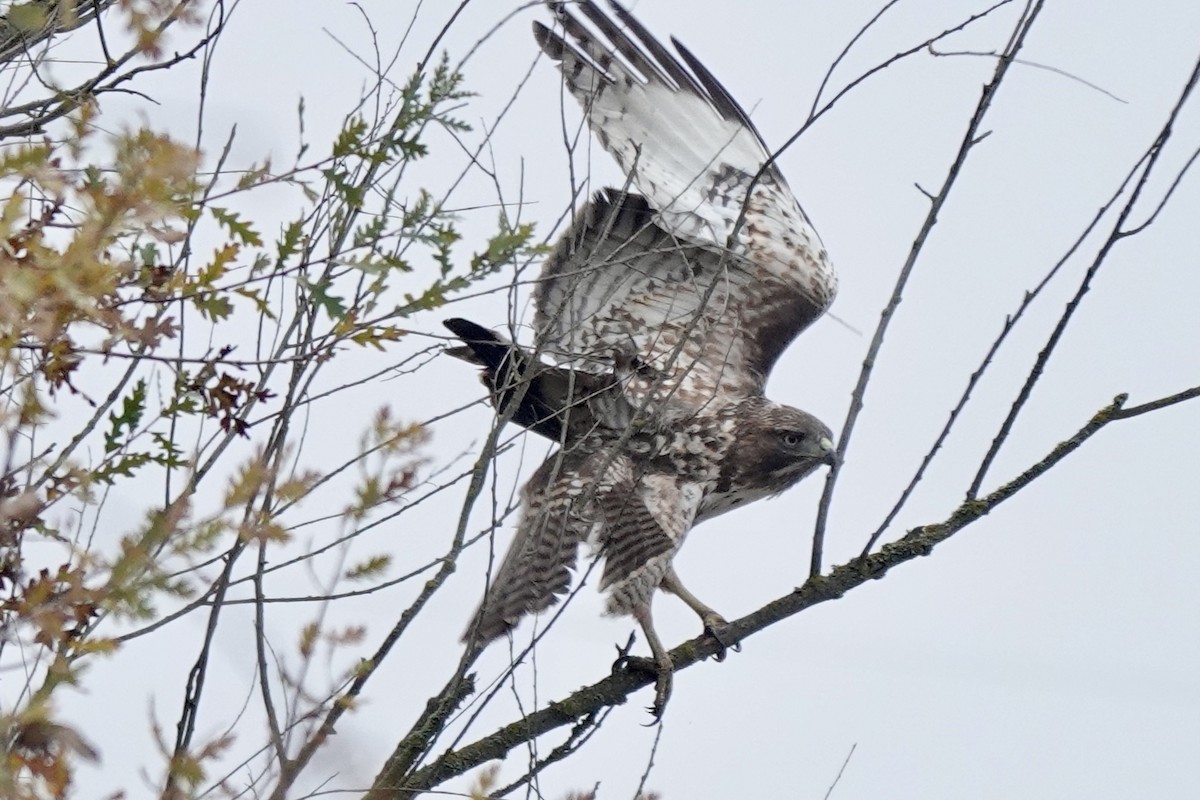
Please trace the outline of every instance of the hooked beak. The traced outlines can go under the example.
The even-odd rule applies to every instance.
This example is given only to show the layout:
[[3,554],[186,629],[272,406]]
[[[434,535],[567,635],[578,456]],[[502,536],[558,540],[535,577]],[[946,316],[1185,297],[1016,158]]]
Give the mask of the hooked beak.
[[836,447],[831,439],[827,437],[823,437],[819,443],[821,454],[820,458],[821,462],[831,467],[837,466],[839,462],[837,456]]

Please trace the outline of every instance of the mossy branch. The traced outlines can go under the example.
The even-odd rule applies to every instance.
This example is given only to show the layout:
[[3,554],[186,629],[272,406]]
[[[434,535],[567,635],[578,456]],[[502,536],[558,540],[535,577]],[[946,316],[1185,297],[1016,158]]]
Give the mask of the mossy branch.
[[[825,574],[812,577],[800,587],[733,622],[721,634],[726,645],[738,644],[756,633],[816,605],[839,598],[867,582],[881,578],[894,568],[931,552],[935,547],[979,520],[1046,473],[1111,423],[1169,407],[1200,396],[1200,386],[1126,409],[1127,395],[1121,394],[1098,412],[1072,436],[1058,443],[1046,456],[988,495],[961,503],[943,521],[911,528],[902,538],[883,546],[879,551],[857,557]],[[575,724],[608,707],[624,704],[630,695],[655,681],[652,673],[621,669],[462,748],[444,753],[432,762],[408,774],[385,767],[366,796],[368,800],[414,797],[491,760],[504,758],[511,750],[555,729]],[[710,636],[703,635],[685,642],[670,652],[677,672],[708,658],[717,656],[724,647]],[[392,757],[388,764],[403,764],[409,760]]]

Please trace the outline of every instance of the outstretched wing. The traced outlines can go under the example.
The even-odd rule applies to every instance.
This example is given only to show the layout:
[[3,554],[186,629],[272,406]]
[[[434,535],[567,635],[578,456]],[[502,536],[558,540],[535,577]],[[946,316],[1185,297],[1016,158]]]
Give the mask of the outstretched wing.
[[[687,406],[696,408],[715,399],[719,403],[761,393],[767,373],[785,347],[829,306],[836,291],[836,277],[824,248],[775,165],[763,169],[770,154],[743,110],[693,55],[673,42],[686,67],[619,5],[611,4],[623,29],[592,2],[554,4],[558,30],[535,23],[535,36],[545,52],[558,62],[568,88],[584,108],[589,127],[629,175],[640,195],[609,191],[596,197],[577,219],[543,269],[538,296],[537,332],[542,349],[562,361],[590,370],[629,359],[646,382],[657,381]],[[636,397],[648,389],[635,380],[630,391]]]

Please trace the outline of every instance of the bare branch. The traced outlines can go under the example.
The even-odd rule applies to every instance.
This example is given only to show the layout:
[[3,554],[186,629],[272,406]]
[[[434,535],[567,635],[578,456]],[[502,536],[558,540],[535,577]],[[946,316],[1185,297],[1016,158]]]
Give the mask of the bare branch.
[[1034,288],[1025,292],[1016,309],[1006,317],[1001,330],[976,369],[970,376],[964,389],[944,425],[907,485],[891,509],[868,539],[862,552],[867,553],[885,532],[905,505],[954,427],[961,413],[968,403],[977,384],[987,371],[1001,347],[1032,304],[1067,262],[1075,255],[1103,218],[1122,196],[1137,173],[1140,161],[1126,175],[1116,190],[1100,208],[1067,250],[1047,272]]
[[1200,385],[1163,398],[1135,406],[1120,409],[1112,415],[1114,419],[1126,419],[1138,416],[1172,406],[1195,398],[1200,397]]
[[853,743],[836,776],[824,795],[824,800],[829,800],[829,799],[837,785],[840,781],[857,747],[857,743]]
[[1091,286],[1092,281],[1117,243],[1146,229],[1145,225],[1127,231],[1124,225],[1133,212],[1172,133],[1174,124],[1200,78],[1200,58],[1195,64],[1176,103],[1154,142],[1138,162],[1141,173],[1133,188],[1130,196],[1114,222],[1110,233],[1085,273],[1075,294],[1068,303],[1038,356],[982,462],[967,492],[967,497],[972,498],[977,495],[991,465],[1011,432],[1017,418],[1043,373],[1044,369],[1071,320]]
[[[861,555],[825,575],[812,576],[796,590],[731,623],[722,633],[723,644],[704,634],[671,650],[676,672],[691,667],[766,628],[814,606],[838,598],[868,582],[884,577],[891,569],[931,553],[935,547],[977,521],[1034,482],[1112,422],[1200,397],[1200,387],[1195,388],[1123,411],[1127,396],[1121,395],[1097,413],[1072,436],[1056,445],[1045,457],[985,497],[965,501],[942,521],[913,528],[904,536],[873,553]],[[378,777],[367,797],[372,800],[414,797],[491,760],[500,759],[515,748],[557,728],[573,724],[606,707],[623,704],[632,693],[654,682],[653,674],[621,669],[462,748],[445,753],[409,775],[389,764]]]
[[838,462],[828,473],[819,506],[813,537],[810,576],[820,575],[822,568],[824,535],[835,487],[855,425],[864,405],[865,393],[889,325],[902,299],[904,290],[927,240],[937,222],[939,213],[955,184],[970,153],[978,141],[977,134],[1015,56],[1019,52],[1043,5],[1042,0],[1027,6],[1013,31],[1011,41],[998,62],[991,81],[984,87],[982,95],[973,112],[955,158],[937,195],[932,201],[924,222],[901,269],[889,300],[884,309],[865,357],[838,443]]
[[[1063,69],[1025,59],[1018,58],[1013,60],[1014,64],[1042,70],[1061,76],[1090,88],[1122,104],[1129,104],[1124,99],[1096,84]],[[932,55],[938,57],[966,56],[996,58],[1000,57],[995,52],[973,51],[939,51],[931,44],[927,51]]]

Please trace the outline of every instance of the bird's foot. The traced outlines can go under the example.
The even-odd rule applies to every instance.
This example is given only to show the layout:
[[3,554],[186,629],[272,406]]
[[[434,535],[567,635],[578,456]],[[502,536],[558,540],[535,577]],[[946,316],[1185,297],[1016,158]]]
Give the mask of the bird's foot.
[[620,672],[637,672],[647,674],[658,674],[658,666],[653,659],[640,656],[626,655],[622,655],[614,662],[612,671],[614,675]]
[[666,706],[671,694],[673,685],[673,665],[664,666],[651,661],[657,673],[655,685],[655,699],[653,705],[647,709],[651,714],[653,718],[647,727],[660,723]]
[[732,637],[726,635],[729,624],[721,615],[714,612],[703,616],[704,632],[718,643],[718,650],[714,657],[719,662],[724,661],[729,649],[739,652],[741,651],[741,643],[732,641]]
[[617,645],[618,656],[612,666],[613,674],[628,671],[655,675],[655,700],[648,710],[654,718],[648,725],[654,725],[660,721],[671,692],[673,684],[673,664],[666,653],[663,663],[655,659],[629,655],[636,636],[632,634],[624,647]]

